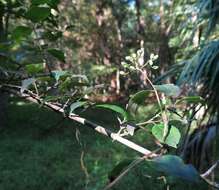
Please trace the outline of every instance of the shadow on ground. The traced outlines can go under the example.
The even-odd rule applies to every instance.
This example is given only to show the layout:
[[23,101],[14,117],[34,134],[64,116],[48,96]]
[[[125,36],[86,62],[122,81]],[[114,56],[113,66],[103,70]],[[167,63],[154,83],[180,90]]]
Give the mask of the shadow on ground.
[[[8,109],[7,127],[0,130],[0,190],[85,190],[100,190],[107,184],[108,180],[107,175],[117,163],[123,159],[131,158],[135,158],[138,154],[119,144],[96,133],[90,129],[71,121],[63,120],[62,116],[45,109],[40,108],[39,106],[18,100],[12,100]],[[161,180],[147,178],[146,173],[142,173],[142,170],[135,169],[117,185],[112,189],[126,189],[131,190],[140,189],[164,189],[165,185]],[[82,114],[87,118],[109,127],[116,126],[116,118],[109,112],[101,110],[92,110],[92,109]],[[138,140],[142,138],[141,135]],[[178,189],[174,187],[171,189]]]

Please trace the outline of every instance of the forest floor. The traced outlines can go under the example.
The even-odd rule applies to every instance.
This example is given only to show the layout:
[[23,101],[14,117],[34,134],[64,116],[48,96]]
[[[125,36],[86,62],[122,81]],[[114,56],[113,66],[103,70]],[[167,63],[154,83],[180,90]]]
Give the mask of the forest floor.
[[[108,175],[113,168],[122,160],[136,158],[140,156],[135,152],[105,137],[98,134],[92,130],[69,120],[64,120],[62,116],[46,109],[42,109],[37,105],[17,100],[12,99],[9,105],[8,110],[7,127],[0,130],[0,190],[94,190],[98,190],[103,189],[108,182]],[[113,189],[124,189],[132,190],[136,189],[141,190],[145,189],[149,190],[158,189],[164,189],[165,186],[162,180],[148,178],[143,172],[142,167],[141,170],[137,169],[133,170],[116,185]],[[89,110],[81,115],[91,120],[108,127],[116,127],[116,118],[110,111],[96,110]],[[150,143],[150,137],[146,137],[145,134],[138,134],[137,141],[144,143],[146,138]],[[178,189],[174,184],[172,189]]]

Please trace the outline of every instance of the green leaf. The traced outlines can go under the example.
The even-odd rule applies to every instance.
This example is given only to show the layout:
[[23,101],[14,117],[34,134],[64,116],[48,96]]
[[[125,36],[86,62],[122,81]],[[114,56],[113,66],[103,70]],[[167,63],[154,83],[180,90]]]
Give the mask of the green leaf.
[[20,91],[22,93],[26,90],[27,90],[30,85],[35,83],[36,79],[32,78],[30,78],[28,79],[22,80],[22,83]]
[[177,126],[178,128],[183,127],[186,125],[186,121],[182,120],[170,120],[169,123],[170,126]]
[[59,60],[63,62],[65,62],[65,57],[64,52],[60,51],[62,50],[54,49],[49,49],[48,52],[49,53],[53,56],[57,58]]
[[45,67],[45,63],[40,63],[36,64],[30,64],[25,66],[25,68],[29,75],[30,74],[35,74],[43,71]]
[[194,104],[192,103],[197,104],[199,103],[204,104],[205,102],[203,98],[199,96],[187,96],[189,97],[184,97],[181,99],[177,101],[176,100],[176,104],[178,104],[184,102]]
[[161,92],[168,96],[178,96],[180,94],[181,90],[179,87],[173,84],[166,84],[162,85],[155,85],[153,86],[157,89],[156,90]]
[[145,100],[151,93],[152,92],[154,91],[151,90],[143,90],[139,92],[138,92],[135,94],[131,96],[130,102],[135,103],[139,105],[140,105],[144,104]]
[[16,40],[17,41],[21,40],[22,39],[27,38],[30,34],[31,36],[32,30],[32,29],[26,26],[18,26],[13,30],[12,34],[12,38]]
[[121,107],[116,105],[106,104],[99,104],[101,105],[96,105],[96,107],[109,109],[122,115],[123,119],[126,121],[128,121],[130,117],[127,111],[125,110]]
[[50,13],[50,8],[46,7],[32,6],[27,12],[25,15],[26,17],[34,22],[39,22],[44,20],[49,17]]
[[49,5],[54,8],[56,8],[60,2],[60,0],[50,0]]
[[58,96],[47,96],[42,100],[45,102],[52,101],[56,101],[60,99],[62,97]]
[[152,163],[152,166],[156,171],[164,173],[166,175],[171,176],[192,182],[194,182],[196,183],[200,181],[200,177],[198,172],[192,165],[188,164],[184,164],[183,160],[179,157],[174,155],[163,155],[165,156],[158,157],[156,158],[151,161],[146,161]]
[[41,5],[46,4],[54,8],[56,8],[56,7],[60,2],[60,0],[31,0],[31,4],[34,5]]
[[167,137],[165,141],[165,142],[163,141],[164,125],[162,124],[157,124],[159,125],[154,125],[152,129],[152,133],[155,137],[158,140],[162,143],[164,143],[168,145],[172,147],[177,148],[177,146],[180,140],[181,136],[181,135],[179,131],[176,127],[172,126],[171,126]]
[[121,174],[123,170],[129,166],[134,160],[132,159],[126,159],[120,162],[115,166],[111,172],[109,172],[108,177],[111,181],[113,180]]
[[141,106],[145,106],[146,98],[149,98],[152,92],[153,94],[153,91],[151,90],[144,90],[140,91],[133,95],[132,94],[128,103],[128,108],[127,108],[130,112],[135,114],[139,108]]
[[[86,76],[80,75],[73,75],[67,74],[63,81],[62,82],[59,86],[59,88],[61,91],[65,91],[70,89],[70,88],[78,86],[82,87],[83,86],[87,87],[89,84],[88,85],[89,81],[86,81],[89,79],[86,79]],[[85,88],[84,88],[83,93],[86,94],[84,93],[88,90]]]
[[56,70],[51,72],[52,75],[55,79],[57,82],[59,80],[61,76],[63,76],[67,74],[67,71],[62,71]]
[[31,0],[32,5],[36,5],[49,4],[50,0]]
[[87,102],[85,101],[77,101],[79,102],[75,102],[70,105],[70,110],[69,114],[73,113],[76,109],[83,106],[87,104]]

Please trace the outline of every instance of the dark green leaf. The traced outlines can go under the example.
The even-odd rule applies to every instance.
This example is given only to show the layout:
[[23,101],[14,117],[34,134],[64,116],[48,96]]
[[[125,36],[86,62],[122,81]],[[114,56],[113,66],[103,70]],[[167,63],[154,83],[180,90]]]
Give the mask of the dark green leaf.
[[154,125],[152,129],[152,133],[156,138],[158,140],[162,143],[164,143],[172,147],[176,148],[178,143],[179,143],[181,136],[181,135],[179,131],[176,127],[172,126],[171,126],[167,137],[166,138],[165,142],[163,141],[164,125],[162,124],[157,124],[159,125]]
[[122,115],[123,119],[126,121],[128,121],[130,116],[129,116],[128,112],[121,107],[116,105],[106,104],[99,104],[101,105],[96,105],[96,107],[109,109]]
[[77,101],[79,102],[75,102],[70,105],[70,110],[69,114],[73,113],[76,109],[83,106],[87,104],[87,102],[83,101]]
[[57,6],[60,2],[60,0],[31,0],[32,5],[41,5],[46,4],[54,8],[58,7]]
[[128,109],[130,112],[135,114],[139,108],[141,106],[145,106],[146,99],[150,97],[151,93],[153,93],[153,91],[151,90],[144,90],[140,91],[133,95],[131,95],[131,97],[128,103]]
[[204,104],[205,102],[203,98],[199,96],[187,96],[189,97],[184,97],[176,102],[177,104],[182,102],[191,103],[198,104],[199,103]]
[[60,2],[60,0],[50,0],[49,5],[54,8],[58,7],[57,6]]
[[49,17],[50,13],[50,8],[46,7],[45,7],[34,6],[30,8],[27,12],[25,16],[29,19],[33,21],[34,22],[39,22],[44,20]]
[[185,126],[186,122],[187,121],[181,120],[170,120],[169,123],[170,126],[177,126],[177,128]]
[[18,41],[22,39],[27,38],[30,34],[31,36],[32,30],[32,29],[26,26],[18,26],[13,30],[12,34],[12,38]]
[[43,63],[39,63],[37,64],[30,64],[25,66],[25,68],[29,75],[30,74],[35,74],[43,71],[45,67],[45,64]]
[[143,90],[131,96],[130,102],[136,103],[136,104],[140,105],[144,104],[145,100],[150,94],[150,93],[154,91],[151,90]]
[[111,181],[113,180],[120,175],[122,171],[130,165],[134,160],[132,159],[126,159],[118,163],[108,175],[108,177]]
[[49,2],[52,0],[31,0],[32,5],[36,5],[49,4]]
[[47,96],[42,100],[45,102],[52,101],[56,101],[60,99],[62,97],[58,96]]
[[64,53],[60,50],[56,49],[49,49],[48,51],[51,55],[55,57],[59,60],[63,62],[65,62],[65,57]]

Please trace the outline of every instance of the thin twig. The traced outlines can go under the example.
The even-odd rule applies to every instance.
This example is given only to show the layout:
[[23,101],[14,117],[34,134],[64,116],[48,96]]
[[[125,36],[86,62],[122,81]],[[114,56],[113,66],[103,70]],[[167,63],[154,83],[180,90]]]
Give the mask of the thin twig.
[[135,124],[138,126],[145,125],[145,124],[154,123],[158,121],[152,121],[160,115],[160,113],[157,114],[147,121]]
[[211,174],[214,170],[215,169],[216,169],[219,164],[219,159],[215,164],[210,167],[206,172],[200,175],[202,178],[205,178]]
[[107,190],[114,186],[117,183],[132,169],[146,159],[152,156],[154,155],[152,154],[156,154],[156,151],[157,153],[160,149],[160,148],[158,149],[154,151],[153,151],[147,155],[141,156],[143,157],[138,158],[129,164],[125,170],[119,175],[110,183],[102,190]]
[[80,160],[80,161],[82,172],[83,170],[86,178],[86,183],[90,182],[89,181],[89,177],[90,179],[89,174],[87,168],[85,165],[84,160],[84,153],[85,155],[84,150],[82,150]]
[[122,179],[127,173],[137,165],[141,163],[144,159],[142,157],[137,159],[132,162],[131,163],[127,168],[127,169],[122,172],[119,176],[104,188],[103,190],[107,190],[111,188],[112,187]]
[[207,184],[217,189],[219,189],[219,184],[215,182],[211,181],[210,180],[206,178],[202,178]]
[[[157,90],[152,82],[146,74],[146,79],[149,83],[153,89],[153,90],[155,93],[156,98],[159,105],[159,106],[161,113],[162,118],[164,125],[163,140],[165,141],[167,137],[169,132],[168,121],[168,116],[166,112],[166,107],[165,105],[165,109],[163,109],[159,95]],[[165,98],[164,94],[162,94],[162,97]],[[140,71],[142,72],[141,69]]]
[[201,174],[200,175],[201,178],[208,184],[213,187],[217,189],[219,189],[219,183],[217,183],[206,178],[217,168],[217,167],[219,163],[219,159],[217,162],[216,160],[216,163],[209,168],[205,173]]

